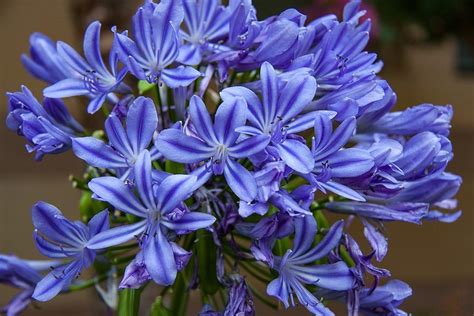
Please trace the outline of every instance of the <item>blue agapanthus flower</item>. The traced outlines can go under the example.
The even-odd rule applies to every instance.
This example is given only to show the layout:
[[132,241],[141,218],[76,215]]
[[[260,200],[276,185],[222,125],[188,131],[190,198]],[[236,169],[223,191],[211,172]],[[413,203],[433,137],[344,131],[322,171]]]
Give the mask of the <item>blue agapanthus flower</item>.
[[[82,137],[73,139],[73,150],[76,156],[84,160],[91,166],[115,170],[124,178],[128,177],[139,155],[148,148],[158,127],[158,118],[156,110],[152,100],[144,97],[139,97],[132,102],[127,111],[126,118],[126,127],[125,130],[120,119],[116,114],[112,113],[105,121],[105,129],[109,141],[109,145],[94,137]],[[151,153],[153,160],[157,159],[161,155],[155,148],[151,148]]]
[[36,152],[35,157],[36,160],[41,160],[45,154],[56,154],[61,153],[71,148],[72,144],[72,138],[84,132],[83,128],[70,114],[66,107],[61,100],[45,98],[42,106],[27,87],[22,86],[22,92],[8,93],[8,100],[9,112],[7,116],[6,123],[9,129],[26,138],[29,143],[25,146],[29,152]]
[[56,43],[51,40],[50,38],[43,34],[39,33],[33,33],[30,37],[30,56],[23,54],[21,58],[22,63],[28,72],[35,77],[48,83],[53,84],[62,80],[71,77],[73,74],[73,70],[65,62],[58,52]]
[[75,96],[85,95],[91,98],[87,110],[90,114],[98,111],[108,97],[113,102],[119,99],[113,94],[114,92],[125,93],[130,90],[122,81],[128,71],[127,68],[118,69],[118,56],[113,50],[109,57],[110,70],[105,66],[100,49],[100,33],[101,25],[97,21],[90,24],[85,33],[84,40],[84,49],[85,59],[66,43],[60,42],[57,45],[57,51],[59,55],[69,68],[72,70],[70,76],[52,85],[44,90],[44,96],[52,98],[61,98]]
[[283,85],[277,78],[275,71],[270,63],[264,63],[260,69],[261,79],[262,101],[249,89],[242,87],[233,87],[223,90],[221,94],[224,100],[242,96],[247,100],[250,126],[240,127],[237,131],[250,135],[268,135],[271,139],[271,147],[287,165],[296,171],[308,174],[314,167],[314,162],[309,148],[296,137],[291,137],[293,133],[301,132],[311,127],[315,117],[315,113],[310,113],[297,118],[313,98],[316,92],[316,82],[312,76],[302,76]]
[[116,32],[117,52],[121,60],[127,67],[133,75],[142,80],[146,80],[151,83],[156,83],[162,81],[168,86],[172,88],[189,85],[201,75],[199,71],[191,67],[182,65],[177,67],[171,67],[178,57],[180,48],[179,37],[179,28],[184,16],[184,12],[181,0],[165,0],[157,4],[150,1],[146,1],[145,5],[139,9],[133,18],[133,33],[135,40],[130,39],[127,35],[127,32],[121,33]]
[[178,58],[179,61],[188,65],[196,65],[200,63],[205,55],[209,55],[213,50],[214,45],[228,36],[229,30],[229,22],[232,12],[232,4],[228,7],[223,6],[220,1],[194,0],[183,0],[184,16],[184,24],[186,29],[181,31],[182,36],[185,44],[181,46]]
[[195,130],[195,136],[186,135],[183,131],[176,129],[168,129],[161,132],[156,141],[158,147],[163,155],[169,160],[185,163],[195,163],[206,161],[201,171],[196,172],[200,177],[199,182],[205,183],[213,174],[218,175],[223,174],[228,184],[237,196],[244,200],[249,201],[253,200],[257,194],[257,185],[251,173],[235,160],[247,157],[264,150],[270,140],[270,135],[257,135],[238,141],[239,137],[238,128],[244,126],[247,119],[247,104],[243,98],[236,98],[230,101],[225,101],[219,106],[213,123],[204,103],[199,97],[195,96],[191,100],[189,109],[192,126]]
[[347,292],[321,291],[316,295],[326,299],[335,299],[343,301],[346,301],[351,315],[361,315],[372,316],[376,315],[405,316],[410,314],[398,308],[403,302],[407,298],[412,295],[412,290],[409,285],[402,281],[394,279],[383,285],[378,286],[375,288],[363,288],[354,296],[347,295]]
[[[28,73],[48,84],[41,104],[25,86],[21,92],[8,93],[7,127],[27,140],[27,148],[39,161],[45,154],[58,154],[71,149],[85,164],[83,176],[71,176],[73,187],[81,191],[80,221],[68,221],[55,206],[40,201],[32,208],[36,247],[53,261],[34,262],[0,254],[0,282],[19,288],[21,292],[0,311],[12,316],[20,313],[32,300],[47,301],[59,294],[95,287],[109,308],[125,315],[137,310],[143,287],[152,282],[164,287],[150,309],[153,315],[184,315],[188,313],[211,316],[255,316],[256,299],[276,309],[272,295],[286,308],[300,304],[314,315],[333,315],[325,301],[338,300],[345,302],[350,315],[407,315],[399,306],[413,293],[408,285],[392,278],[392,272],[378,266],[390,250],[384,227],[394,221],[418,224],[429,221],[452,223],[462,215],[455,198],[463,179],[447,170],[454,153],[449,136],[454,107],[423,104],[392,112],[398,98],[388,82],[378,75],[383,65],[376,54],[367,50],[371,25],[359,0],[348,0],[340,21],[334,13],[311,20],[293,7],[261,21],[251,0],[145,0],[133,17],[131,33],[113,28],[113,42],[105,54],[100,49],[101,22],[92,22],[86,30],[83,44],[84,58],[69,45],[36,32],[30,38],[30,54],[21,57]],[[87,112],[104,119],[104,131],[81,126],[70,114],[62,98],[85,96],[90,99]],[[370,247],[366,252],[348,228],[357,217]],[[203,307],[187,312],[187,298],[197,289],[203,298]],[[84,268],[94,267],[94,277],[83,281],[76,280]],[[110,65],[106,66],[103,55],[108,55]]]
[[132,190],[119,179],[112,177],[103,177],[92,180],[89,185],[92,191],[103,200],[108,202],[117,209],[142,219],[134,224],[116,227],[101,233],[89,240],[86,246],[91,249],[100,249],[123,243],[135,238],[139,239],[143,254],[143,261],[149,274],[153,280],[159,284],[168,285],[173,283],[177,273],[177,264],[175,260],[171,243],[169,239],[172,233],[182,234],[212,225],[215,219],[212,215],[199,212],[190,212],[182,202],[188,198],[196,188],[197,176],[185,175],[170,175],[157,185],[153,183],[151,161],[149,152],[145,150],[140,155],[135,163],[134,172],[134,183],[139,194],[139,200],[134,194]]
[[63,263],[53,268],[51,272],[38,282],[32,295],[35,300],[42,301],[46,301],[50,300],[54,297],[62,290],[67,288],[75,279],[79,277],[82,270],[89,267],[94,261],[96,254],[95,250],[90,249],[86,247],[89,240],[98,234],[108,229],[109,225],[108,211],[104,210],[96,215],[89,221],[88,226],[78,221],[73,222],[64,217],[59,209],[50,204],[43,202],[39,202],[32,208],[32,218],[35,229],[34,237],[38,250],[44,255],[52,259],[63,260]]
[[16,315],[22,312],[33,301],[31,297],[37,284],[42,278],[42,273],[51,269],[60,264],[60,261],[46,260],[24,260],[12,255],[0,255],[0,283],[5,284],[20,289],[20,292],[14,297],[4,306],[0,308],[0,312],[9,315]]
[[330,251],[338,245],[342,235],[343,221],[337,223],[330,229],[322,240],[315,247],[311,247],[317,230],[317,225],[315,219],[311,216],[304,217],[295,219],[295,236],[293,248],[287,250],[285,254],[281,257],[276,257],[272,268],[279,273],[279,277],[271,282],[267,288],[267,293],[278,298],[288,308],[290,305],[295,306],[293,295],[296,295],[300,303],[315,315],[333,315],[333,313],[318,300],[304,285],[315,285],[321,288],[341,291],[351,289],[354,285],[354,278],[345,263],[341,261],[334,263],[323,265],[312,265],[315,261],[328,255]]

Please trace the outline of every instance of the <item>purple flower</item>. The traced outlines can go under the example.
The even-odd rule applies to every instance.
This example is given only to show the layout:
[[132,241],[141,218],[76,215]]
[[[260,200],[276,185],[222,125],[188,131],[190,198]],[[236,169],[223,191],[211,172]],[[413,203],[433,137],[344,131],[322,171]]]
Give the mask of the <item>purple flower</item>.
[[196,65],[202,62],[203,56],[212,52],[214,46],[221,40],[228,36],[229,30],[229,21],[232,7],[223,7],[220,0],[215,1],[199,0],[183,0],[184,16],[184,23],[187,29],[181,31],[182,36],[186,44],[181,45],[178,60],[182,63],[189,65]]
[[57,50],[56,44],[49,38],[47,36],[40,33],[33,33],[30,37],[30,56],[23,54],[21,57],[21,61],[28,72],[35,77],[48,83],[53,84],[64,79],[71,77],[73,74],[73,70],[68,66],[60,55]]
[[237,231],[242,234],[251,238],[252,242],[250,249],[254,257],[258,260],[266,263],[270,266],[274,266],[274,257],[272,250],[276,240],[286,237],[294,232],[294,223],[290,216],[284,212],[279,212],[269,217],[264,217],[257,224],[243,222],[238,224],[236,227]]
[[361,315],[372,316],[380,315],[399,316],[405,316],[410,315],[398,308],[403,302],[407,298],[412,295],[412,290],[409,285],[402,281],[394,279],[383,285],[379,286],[374,289],[368,288],[364,288],[360,289],[355,292],[349,291],[350,292],[318,291],[315,295],[327,299],[337,299],[346,302],[348,307],[348,314],[351,316]]
[[53,298],[62,290],[69,286],[74,279],[79,277],[82,270],[90,266],[93,262],[96,254],[95,250],[88,249],[86,245],[90,239],[109,228],[108,211],[104,210],[93,217],[87,225],[77,221],[73,222],[64,217],[60,211],[52,205],[44,202],[39,202],[32,208],[32,219],[35,230],[34,236],[37,248],[44,255],[50,258],[64,260],[64,263],[56,267],[37,284],[32,297],[37,300],[42,301],[47,301]]
[[294,293],[300,302],[311,312],[317,315],[333,315],[333,313],[320,302],[309,290],[304,287],[304,284],[315,285],[321,288],[335,290],[339,291],[352,289],[354,285],[354,279],[349,269],[344,262],[340,261],[335,263],[323,265],[311,265],[317,260],[323,258],[328,255],[330,251],[338,245],[342,235],[343,222],[340,221],[333,225],[322,240],[315,247],[311,248],[314,240],[317,229],[317,225],[313,216],[306,216],[302,218],[295,218],[295,236],[293,248],[288,250],[283,257],[274,257],[274,264],[272,268],[278,272],[279,276],[278,278],[270,282],[267,288],[267,293],[278,298],[287,308],[291,305],[295,306],[293,295]]
[[233,280],[233,284],[229,290],[228,299],[223,315],[224,316],[232,316],[236,315],[243,316],[255,316],[254,304],[253,300],[250,294],[246,283],[244,278],[238,275],[237,280]]
[[366,127],[367,131],[390,134],[405,135],[410,135],[428,131],[445,136],[449,135],[450,124],[453,114],[452,106],[436,106],[429,104],[422,104],[407,109],[403,111],[387,113],[371,125]]
[[183,4],[181,0],[165,0],[156,5],[151,1],[147,1],[144,6],[140,7],[133,18],[133,30],[134,40],[130,39],[125,32],[121,33],[115,32],[115,41],[117,46],[116,50],[120,59],[127,67],[134,76],[141,80],[146,80],[151,83],[156,83],[163,81],[168,87],[175,88],[181,86],[188,86],[202,74],[192,67],[185,66],[171,67],[178,57],[180,48],[179,35],[179,28],[184,16]]
[[107,98],[113,101],[119,101],[113,92],[126,93],[129,89],[122,81],[127,72],[126,67],[118,71],[118,60],[117,55],[112,51],[110,55],[110,66],[111,72],[107,69],[102,58],[100,48],[100,32],[101,24],[97,21],[90,24],[85,33],[84,40],[84,52],[86,60],[82,57],[70,46],[63,42],[58,42],[57,47],[58,54],[73,71],[73,74],[49,87],[44,90],[44,96],[52,98],[60,98],[85,95],[91,99],[87,109],[89,113],[94,113],[98,111]]
[[45,154],[56,154],[61,153],[71,148],[72,143],[71,138],[83,132],[83,128],[70,114],[65,106],[60,100],[45,98],[42,106],[27,87],[22,86],[22,92],[8,93],[8,100],[9,112],[6,121],[7,127],[18,134],[25,137],[29,144],[25,146],[29,152],[36,151],[35,159],[40,161]]
[[[123,278],[119,286],[120,289],[129,288],[138,288],[143,285],[146,281],[153,279],[147,269],[147,266],[145,262],[145,257],[143,249],[135,257],[126,268],[124,274]],[[177,271],[181,271],[185,267],[189,261],[193,253],[187,251],[182,248],[177,244],[173,242],[170,242],[171,247],[173,253]]]
[[213,124],[205,105],[199,97],[193,96],[190,103],[189,111],[191,121],[196,132],[196,137],[186,135],[183,131],[176,129],[168,129],[161,132],[156,140],[156,144],[163,156],[170,160],[185,163],[197,163],[203,161],[207,161],[205,165],[195,173],[199,175],[199,183],[204,184],[213,174],[218,175],[224,174],[229,186],[237,196],[246,201],[251,201],[257,196],[257,185],[251,173],[235,160],[244,158],[261,151],[266,147],[270,139],[268,135],[259,135],[247,138],[238,143],[239,134],[236,129],[245,125],[247,118],[247,106],[243,98],[235,98],[225,101],[218,107]]
[[43,271],[46,271],[56,266],[61,263],[54,261],[46,261],[24,260],[11,255],[0,255],[0,282],[17,288],[21,289],[21,292],[11,299],[8,304],[0,308],[0,313],[4,313],[9,316],[14,316],[20,314],[32,301],[31,296],[37,283],[41,280]]
[[378,228],[374,227],[369,220],[375,220],[375,224],[379,221],[400,221],[421,224],[422,219],[428,214],[428,209],[429,205],[425,203],[395,203],[386,205],[364,202],[355,202],[330,202],[326,204],[327,209],[333,212],[357,215],[361,219],[364,226],[364,234],[375,252],[375,255],[378,261],[382,260],[388,251],[387,244],[387,240]]
[[388,270],[376,267],[371,263],[371,259],[372,259],[376,252],[374,251],[367,255],[364,255],[357,242],[349,235],[345,234],[343,237],[343,243],[348,252],[355,264],[355,266],[351,268],[351,270],[356,278],[359,285],[363,286],[365,283],[365,272],[375,277],[374,287],[377,284],[379,279],[383,277],[388,277],[392,274]]
[[[139,155],[149,147],[155,132],[158,126],[158,119],[156,109],[152,100],[144,97],[139,97],[132,102],[126,114],[126,127],[125,130],[120,119],[116,114],[111,114],[107,119],[105,123],[105,128],[109,141],[109,145],[93,137],[73,138],[73,150],[76,156],[84,160],[91,166],[115,170],[119,170],[121,175],[126,179],[132,169]],[[151,158],[154,160],[161,156],[155,148],[152,148]]]
[[351,148],[343,149],[355,132],[356,122],[354,117],[347,118],[333,131],[332,123],[329,117],[323,114],[317,114],[314,125],[314,132],[315,136],[312,142],[312,154],[314,158],[315,167],[310,176],[306,176],[315,187],[324,192],[327,190],[335,193],[343,197],[359,201],[365,200],[360,194],[351,188],[337,181],[338,178],[354,178],[362,175],[370,171],[374,166],[374,162],[370,153],[366,150],[355,148]]
[[398,308],[406,298],[412,295],[412,290],[409,285],[402,281],[398,280],[392,280],[383,285],[378,287],[373,291],[366,289],[362,290],[359,294],[359,310],[364,315],[390,315],[403,316],[408,314]]
[[314,168],[314,162],[309,148],[297,138],[291,136],[291,134],[303,131],[314,125],[315,112],[299,116],[304,109],[312,100],[316,91],[316,81],[309,75],[296,77],[285,84],[278,81],[276,73],[273,67],[270,63],[265,62],[262,66],[260,72],[261,77],[262,103],[255,93],[245,87],[233,87],[222,90],[221,95],[224,100],[229,100],[238,96],[246,99],[248,105],[250,126],[240,127],[237,131],[250,135],[269,135],[271,139],[271,145],[286,164],[294,170],[303,173],[308,173]]
[[[91,249],[100,249],[126,242],[134,238],[138,238],[143,252],[143,262],[151,278],[157,283],[163,285],[169,285],[174,282],[181,259],[176,260],[172,244],[169,239],[171,233],[182,234],[212,225],[216,218],[208,214],[197,212],[189,212],[182,202],[190,196],[196,188],[196,177],[185,175],[172,175],[167,177],[157,186],[153,185],[150,153],[145,149],[140,155],[135,163],[134,170],[134,179],[139,198],[136,197],[130,187],[117,178],[113,177],[104,177],[93,179],[89,184],[90,189],[102,200],[108,202],[117,209],[140,218],[139,222],[133,224],[115,227],[96,236],[87,243],[87,247]],[[139,259],[133,263],[142,264]],[[145,272],[140,271],[139,275]]]

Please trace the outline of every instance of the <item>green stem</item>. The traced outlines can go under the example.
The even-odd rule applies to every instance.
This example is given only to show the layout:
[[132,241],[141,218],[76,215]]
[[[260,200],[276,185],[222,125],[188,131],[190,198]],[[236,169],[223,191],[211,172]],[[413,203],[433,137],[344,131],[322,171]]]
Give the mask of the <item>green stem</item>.
[[189,297],[189,290],[187,289],[184,274],[184,270],[178,274],[177,278],[173,287],[173,296],[171,304],[170,309],[173,313],[173,315],[180,316],[185,316],[187,308]]
[[81,284],[73,285],[70,286],[69,289],[70,292],[74,292],[89,288],[107,279],[108,275],[107,274],[103,274],[83,282]]
[[120,292],[119,297],[118,316],[137,316],[139,311],[140,299],[142,289],[125,289]]
[[160,88],[159,84],[156,84],[156,85],[157,102],[159,107],[159,112],[163,129],[165,126],[165,119],[164,114],[162,101],[161,96]]

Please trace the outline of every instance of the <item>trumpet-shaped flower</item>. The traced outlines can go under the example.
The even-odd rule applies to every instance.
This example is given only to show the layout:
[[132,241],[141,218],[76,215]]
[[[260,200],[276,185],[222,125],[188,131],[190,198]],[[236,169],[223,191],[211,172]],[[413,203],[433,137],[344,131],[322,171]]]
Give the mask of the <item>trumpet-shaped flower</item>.
[[118,58],[116,53],[112,51],[109,57],[111,72],[107,69],[102,58],[100,48],[100,34],[101,24],[97,21],[90,24],[85,33],[84,40],[84,52],[86,60],[82,57],[70,46],[63,42],[58,42],[57,47],[58,52],[61,57],[74,72],[72,76],[58,82],[48,87],[44,91],[44,96],[52,98],[60,98],[85,95],[91,99],[87,109],[89,113],[94,113],[98,111],[107,98],[113,101],[118,101],[118,98],[112,92],[126,93],[130,90],[122,81],[128,71],[125,67],[118,72]]
[[0,255],[0,282],[20,289],[22,291],[19,293],[10,300],[8,304],[0,308],[0,313],[4,313],[9,316],[14,316],[20,314],[32,301],[32,295],[35,287],[42,278],[42,273],[60,264],[58,261],[44,260],[24,260],[12,255]]
[[190,65],[196,65],[200,63],[206,53],[212,52],[213,46],[228,35],[229,29],[229,23],[231,8],[223,6],[220,0],[215,1],[203,0],[183,0],[184,16],[184,23],[187,29],[181,31],[182,36],[186,44],[181,45],[178,60],[183,63]]
[[282,257],[275,257],[273,267],[279,274],[278,278],[270,282],[267,288],[267,293],[278,298],[287,308],[291,305],[295,306],[293,295],[296,295],[299,301],[311,312],[316,315],[333,315],[333,313],[320,302],[309,290],[305,288],[304,284],[314,285],[324,289],[328,289],[341,291],[351,289],[354,285],[354,278],[346,264],[341,261],[334,263],[323,265],[314,265],[315,261],[325,257],[338,245],[342,235],[343,222],[340,221],[333,225],[326,235],[315,247],[311,248],[317,229],[317,225],[313,216],[306,216],[301,218],[295,218],[295,236],[293,248],[288,250]]
[[312,127],[315,117],[315,112],[299,116],[304,109],[312,100],[316,92],[316,81],[309,75],[298,76],[291,81],[284,84],[278,81],[277,75],[273,67],[270,63],[265,62],[260,69],[261,79],[262,103],[253,91],[243,87],[232,87],[222,90],[221,95],[224,100],[231,99],[237,96],[245,98],[248,105],[250,126],[239,127],[238,131],[249,135],[269,135],[271,139],[271,145],[276,151],[280,157],[290,168],[302,173],[309,173],[314,167],[314,161],[308,146],[297,139],[290,137],[292,133],[297,133]]
[[49,38],[45,35],[40,33],[33,33],[30,37],[30,56],[23,54],[21,57],[21,61],[28,72],[35,77],[51,84],[73,76],[74,71],[66,64],[63,58],[59,55],[56,44]]
[[74,279],[78,278],[82,270],[90,266],[93,262],[96,255],[96,251],[87,248],[86,245],[89,240],[98,234],[108,229],[109,225],[108,214],[107,210],[102,211],[93,217],[87,225],[77,221],[73,222],[64,217],[59,209],[50,204],[43,202],[39,202],[32,208],[32,218],[35,229],[35,240],[38,250],[44,255],[50,258],[66,261],[64,263],[53,268],[51,272],[45,276],[42,280],[37,283],[32,297],[37,300],[42,301],[47,301],[53,298],[62,290],[69,286]]
[[[73,150],[76,155],[87,162],[91,166],[102,168],[107,168],[120,171],[121,175],[126,178],[129,174],[135,163],[139,155],[150,146],[153,136],[158,126],[158,118],[155,106],[152,100],[144,97],[139,97],[132,102],[126,114],[126,128],[124,129],[121,121],[117,115],[111,114],[107,119],[105,123],[105,128],[109,141],[109,145],[93,137],[73,138]],[[152,150],[152,160],[157,159],[160,155],[154,147]]]
[[29,144],[26,147],[29,152],[36,152],[35,159],[40,161],[45,154],[55,154],[63,152],[71,148],[72,142],[72,138],[83,131],[83,127],[72,117],[61,100],[45,98],[42,105],[38,102],[29,89],[23,86],[22,92],[8,93],[8,98],[9,112],[7,116],[6,122],[9,129],[26,138]]
[[179,261],[175,259],[172,243],[169,239],[172,232],[181,234],[210,226],[214,223],[215,218],[208,214],[197,212],[189,212],[182,202],[191,196],[196,187],[196,176],[182,175],[172,175],[165,178],[158,186],[154,187],[152,176],[150,153],[146,150],[139,155],[134,167],[134,179],[139,198],[137,198],[129,186],[119,179],[114,177],[104,177],[93,179],[89,184],[90,189],[102,200],[108,202],[117,209],[129,214],[137,216],[141,220],[133,224],[116,227],[106,231],[94,237],[86,244],[89,249],[100,249],[126,242],[134,238],[138,238],[143,252],[143,264],[151,277],[157,284],[169,285],[174,282],[178,269]]
[[160,151],[167,159],[183,163],[197,163],[203,161],[208,162],[196,172],[199,176],[199,182],[203,185],[213,174],[218,175],[224,174],[228,184],[235,194],[243,200],[252,201],[257,195],[257,184],[251,173],[235,160],[248,157],[265,149],[271,138],[266,135],[258,135],[238,141],[239,135],[236,131],[237,128],[244,126],[247,119],[247,106],[243,98],[235,98],[225,101],[218,107],[213,124],[205,105],[199,97],[193,96],[189,107],[190,119],[196,131],[196,137],[187,135],[183,131],[176,129],[168,129],[161,132],[158,137],[156,143]]
[[151,83],[157,83],[162,80],[168,87],[175,88],[182,86],[187,86],[201,75],[200,71],[188,66],[171,67],[178,57],[180,48],[179,35],[179,28],[184,16],[183,5],[181,0],[163,0],[157,5],[149,0],[143,7],[139,8],[133,19],[133,30],[134,40],[130,39],[125,32],[121,33],[115,32],[115,41],[117,45],[117,52],[121,60],[127,67],[134,76],[141,80],[146,80]]

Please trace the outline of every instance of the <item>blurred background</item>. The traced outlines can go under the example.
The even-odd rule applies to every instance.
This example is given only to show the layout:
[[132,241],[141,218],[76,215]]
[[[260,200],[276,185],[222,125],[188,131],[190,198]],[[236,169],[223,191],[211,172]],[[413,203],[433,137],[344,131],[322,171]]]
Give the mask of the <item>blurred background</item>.
[[[456,155],[448,170],[463,176],[464,182],[458,195],[460,209],[464,211],[463,215],[455,224],[426,223],[421,226],[406,224],[387,224],[391,250],[381,266],[390,269],[394,277],[404,280],[412,286],[414,294],[402,307],[416,315],[474,315],[474,211],[474,55],[474,2],[470,0],[402,0],[394,1],[372,0],[364,4],[374,25],[370,50],[377,51],[386,64],[381,75],[388,80],[398,96],[398,107],[402,108],[425,102],[442,105],[453,104],[455,112],[451,137]],[[124,29],[141,0],[0,0],[0,37],[2,41],[0,52],[0,92],[17,91],[25,83],[39,98],[44,85],[29,76],[20,64],[20,54],[28,52],[28,36],[35,31],[44,33],[54,40],[64,40],[80,50],[83,30],[92,20],[100,19],[104,26],[103,45],[111,44],[112,36],[108,31],[114,24]],[[69,153],[58,156],[47,156],[41,164],[34,162],[33,157],[26,152],[23,140],[0,125],[0,132],[0,253],[14,253],[21,257],[40,258],[32,243],[32,227],[29,208],[39,199],[55,204],[70,217],[78,219],[77,212],[79,193],[71,187],[67,177],[71,174],[80,175],[83,165]],[[52,302],[28,308],[24,315],[78,315],[101,314],[105,312],[94,290],[59,297]],[[261,19],[291,6],[296,8],[313,18],[329,12],[342,12],[343,0],[288,1],[280,0],[253,0]],[[91,120],[84,111],[85,104],[67,100],[72,112],[82,121]],[[13,290],[0,287],[0,306],[6,303]],[[284,315],[259,306],[257,315]],[[6,97],[0,100],[0,115],[4,118],[6,114]],[[190,307],[189,315],[195,315],[200,307],[196,299]],[[150,298],[157,294],[152,287],[147,294]],[[285,315],[306,314],[303,309]],[[344,314],[343,309],[339,309],[337,314]]]

